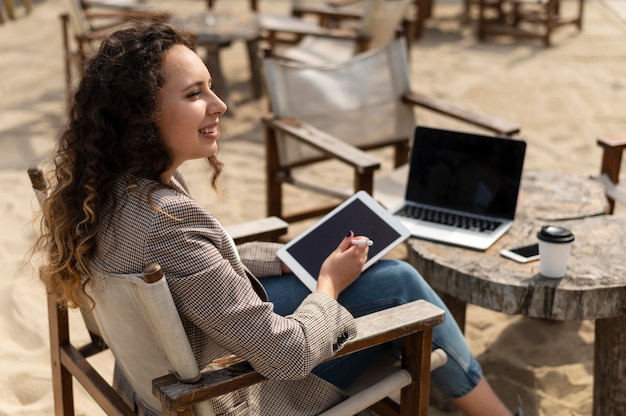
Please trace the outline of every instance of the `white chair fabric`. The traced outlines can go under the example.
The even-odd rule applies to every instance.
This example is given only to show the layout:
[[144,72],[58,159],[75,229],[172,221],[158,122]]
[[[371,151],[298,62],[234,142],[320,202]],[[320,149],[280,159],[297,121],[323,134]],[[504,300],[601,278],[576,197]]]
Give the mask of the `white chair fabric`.
[[[161,404],[152,393],[152,380],[175,371],[181,381],[198,381],[200,372],[165,279],[152,283],[146,283],[140,275],[128,275],[108,274],[94,269],[94,279],[87,287],[87,292],[95,302],[93,313],[100,329],[101,334],[114,355],[116,363],[125,373],[134,391],[154,410],[160,413]],[[193,408],[196,416],[213,416],[214,414],[209,402],[204,402]]]
[[592,178],[603,186],[605,190],[606,195],[616,201],[625,206],[626,206],[626,186],[621,185],[626,183],[626,174],[623,179],[620,176],[620,182],[617,184],[613,183],[607,174],[602,174],[597,176],[592,176]]
[[[277,118],[296,118],[344,141],[357,146],[378,142],[382,138],[411,137],[415,124],[415,117],[412,106],[402,103],[401,96],[410,89],[410,83],[405,43],[402,37],[384,46],[358,55],[347,62],[330,65],[308,65],[271,59],[264,59],[264,74],[272,110]],[[319,152],[283,135],[280,139],[280,158],[282,164],[290,164],[319,154]]]
[[[109,274],[95,269],[91,271],[95,278],[85,287],[95,303],[92,312],[102,335],[113,354],[117,365],[123,370],[133,389],[156,413],[160,413],[160,403],[152,393],[152,380],[175,371],[180,381],[193,382],[200,378],[200,371],[192,351],[165,278],[152,283],[146,283],[141,275],[129,274]],[[377,377],[378,382],[371,385],[330,409],[323,416],[345,416],[355,414],[413,382],[410,375],[406,370],[396,370],[389,375],[389,371],[384,370],[381,377]],[[208,400],[193,406],[195,416],[216,416]],[[445,363],[447,359],[446,353],[439,349],[434,351],[431,356],[431,371]]]
[[[361,35],[368,38],[368,49],[376,48],[391,42],[395,37],[411,0],[365,0],[363,15],[355,29]],[[357,42],[349,39],[341,39],[310,35],[304,37],[297,45],[282,49],[279,53],[281,57],[300,62],[311,64],[338,63],[347,61],[359,52]]]

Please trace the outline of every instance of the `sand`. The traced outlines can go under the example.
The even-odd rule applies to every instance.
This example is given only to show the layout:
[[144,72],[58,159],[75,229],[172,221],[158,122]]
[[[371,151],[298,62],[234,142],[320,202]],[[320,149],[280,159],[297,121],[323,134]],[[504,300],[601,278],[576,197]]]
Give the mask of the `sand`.
[[[539,42],[499,39],[477,43],[471,26],[460,26],[461,1],[446,0],[438,2],[422,39],[412,47],[412,84],[420,91],[448,99],[519,123],[523,127],[521,137],[529,141],[526,168],[555,170],[585,176],[598,172],[600,152],[594,141],[600,135],[626,131],[626,8],[623,0],[587,0],[583,32],[565,27],[554,35],[554,46],[545,49]],[[29,165],[46,162],[59,129],[64,87],[60,29],[57,16],[62,9],[62,0],[35,1],[33,13],[27,16],[19,6],[17,19],[0,25],[0,194],[1,226],[0,259],[4,272],[0,281],[0,415],[51,415],[53,410],[45,297],[34,266],[24,261],[34,238],[32,219],[37,206],[25,171]],[[553,322],[505,315],[469,306],[466,335],[472,349],[482,363],[487,377],[512,409],[521,398],[530,416],[590,415],[592,399],[593,322]],[[222,155],[227,167],[221,184],[227,197],[220,199],[206,191],[206,173],[201,163],[191,163],[183,168],[195,196],[227,224],[264,217],[263,149],[260,117],[266,110],[265,100],[252,100],[243,45],[235,44],[223,52],[224,65],[238,111],[236,116],[226,120]],[[172,9],[177,13],[203,10],[204,2],[197,1],[149,1]],[[102,414],[95,404],[77,387],[77,413],[85,416]],[[426,111],[417,110],[418,121],[425,125],[466,128]],[[264,11],[285,12],[288,6],[287,0],[261,1]],[[71,314],[73,337],[79,342],[87,338],[76,313]],[[344,172],[333,164],[318,173],[324,178],[337,179]],[[94,362],[109,375],[112,358],[106,354]],[[243,7],[244,0],[230,0],[223,7]],[[294,203],[305,200],[308,195],[294,194],[289,197]],[[307,225],[292,226],[290,235],[294,235]],[[389,170],[388,155],[384,154],[383,170]],[[564,0],[565,11],[573,6],[572,0]],[[431,414],[445,414],[433,408]]]

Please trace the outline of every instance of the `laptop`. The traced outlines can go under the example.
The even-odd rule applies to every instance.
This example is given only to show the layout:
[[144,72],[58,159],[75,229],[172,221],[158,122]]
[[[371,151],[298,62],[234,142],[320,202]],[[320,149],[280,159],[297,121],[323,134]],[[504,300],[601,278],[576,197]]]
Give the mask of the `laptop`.
[[487,136],[470,133],[416,126],[404,201],[390,211],[407,228],[414,237],[485,251],[511,227],[515,214],[527,142],[507,137]]

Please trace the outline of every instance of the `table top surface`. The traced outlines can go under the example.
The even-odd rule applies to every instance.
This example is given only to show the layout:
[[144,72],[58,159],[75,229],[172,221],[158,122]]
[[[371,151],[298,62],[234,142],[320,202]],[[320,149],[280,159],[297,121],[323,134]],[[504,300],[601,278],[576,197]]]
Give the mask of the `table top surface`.
[[573,219],[603,214],[608,212],[608,205],[603,186],[597,182],[583,176],[560,172],[537,170],[524,170],[518,199],[517,216],[522,217],[550,221]]
[[222,11],[205,11],[182,17],[178,17],[173,19],[174,24],[196,35],[196,40],[198,44],[207,43],[216,43],[216,44],[238,40],[252,40],[258,38],[260,34],[261,28],[258,17],[253,13],[247,10],[226,10]]
[[408,259],[434,288],[466,302],[509,314],[522,314],[533,317],[561,320],[571,320],[605,318],[626,315],[626,218],[607,215],[601,215],[581,219],[562,221],[557,224],[570,228],[575,235],[565,277],[561,279],[552,279],[541,276],[539,272],[539,261],[521,264],[500,255],[500,250],[529,244],[537,241],[536,234],[542,226],[550,222],[525,218],[516,219],[511,229],[489,249],[483,252],[412,238],[408,240]]
[[[602,185],[586,177],[559,172],[536,170],[524,170],[521,183],[516,213],[516,218],[532,218],[550,221],[580,218],[607,213],[608,205]],[[408,173],[408,165],[405,165],[377,180],[374,187],[374,197],[385,206],[390,209],[403,201]]]

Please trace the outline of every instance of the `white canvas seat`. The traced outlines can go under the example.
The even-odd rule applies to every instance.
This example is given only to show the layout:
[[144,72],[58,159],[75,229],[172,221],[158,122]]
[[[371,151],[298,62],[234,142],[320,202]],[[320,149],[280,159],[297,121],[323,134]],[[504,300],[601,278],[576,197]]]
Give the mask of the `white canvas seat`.
[[[106,341],[113,353],[117,365],[121,367],[135,391],[145,403],[158,412],[162,404],[152,393],[152,380],[173,372],[182,383],[195,383],[200,381],[201,374],[188,341],[165,279],[158,265],[149,265],[142,275],[128,275],[108,274],[94,270],[95,281],[87,286],[89,294],[95,302],[93,312]],[[324,413],[325,416],[338,415],[348,416],[361,411],[413,382],[411,375],[407,370],[402,369],[393,372],[384,379],[364,389],[351,398]],[[441,314],[438,309],[420,300],[423,312],[411,320],[427,320]],[[209,401],[202,401],[193,405],[194,416],[210,416],[214,414]],[[368,319],[360,319],[360,339],[368,336],[368,332],[381,330],[375,327],[369,328],[373,315]],[[437,367],[446,362],[446,355],[438,349],[429,360],[428,367]],[[410,316],[411,305],[403,307]],[[163,408],[164,415],[172,409]],[[385,314],[378,314],[379,318]]]

